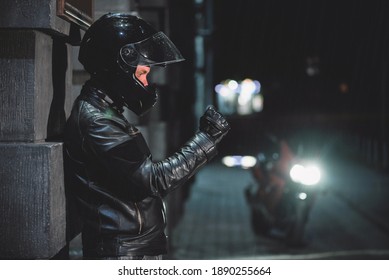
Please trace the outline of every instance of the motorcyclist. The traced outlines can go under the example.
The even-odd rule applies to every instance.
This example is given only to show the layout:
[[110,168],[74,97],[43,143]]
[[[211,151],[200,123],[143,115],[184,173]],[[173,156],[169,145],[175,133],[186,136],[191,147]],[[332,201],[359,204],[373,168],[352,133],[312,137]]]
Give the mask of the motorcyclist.
[[255,180],[259,184],[255,185],[255,189],[247,190],[247,195],[251,196],[251,200],[261,200],[265,205],[268,213],[273,216],[276,214],[277,208],[283,194],[286,181],[291,162],[294,157],[294,155],[285,139],[279,139],[275,136],[271,134],[268,134],[264,136],[260,145],[261,152],[258,153],[257,158],[257,164],[250,170]]
[[149,149],[140,131],[121,114],[125,106],[141,117],[157,102],[157,92],[148,84],[147,76],[154,66],[171,64],[184,60],[179,51],[164,33],[159,32],[141,18],[129,14],[109,13],[94,22],[84,35],[80,46],[79,59],[91,76],[82,89],[81,93],[75,102],[65,130],[65,162],[66,188],[76,197],[83,220],[82,238],[84,259],[160,259],[162,254],[166,254],[165,215],[163,197],[184,183],[201,167],[213,158],[217,152],[217,145],[230,128],[224,117],[211,106],[206,111],[200,120],[198,132],[175,153],[163,161],[153,162]]

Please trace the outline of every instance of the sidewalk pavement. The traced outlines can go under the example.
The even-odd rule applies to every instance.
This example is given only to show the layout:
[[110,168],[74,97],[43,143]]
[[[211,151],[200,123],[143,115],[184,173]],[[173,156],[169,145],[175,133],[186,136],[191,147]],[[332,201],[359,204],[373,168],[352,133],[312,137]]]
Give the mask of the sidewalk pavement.
[[[268,237],[256,236],[250,227],[250,212],[244,196],[244,189],[253,180],[249,171],[241,169],[224,167],[221,163],[215,161],[205,167],[196,175],[196,179],[191,189],[191,193],[185,205],[185,211],[180,221],[171,233],[171,257],[175,259],[236,259],[311,258],[338,258],[336,250],[343,250],[347,244],[336,243],[342,238],[342,234],[330,236],[320,239],[320,234],[328,234],[332,232],[326,227],[332,223],[314,219],[320,217],[319,213],[335,203],[331,198],[341,199],[346,208],[348,215],[358,215],[358,221],[360,225],[369,224],[369,230],[381,229],[377,233],[383,238],[389,231],[387,198],[389,194],[389,176],[375,171],[359,163],[348,161],[327,162],[331,179],[327,187],[332,196],[323,194],[314,209],[317,216],[311,218],[310,226],[315,228],[308,233],[316,235],[317,240],[311,240],[312,246],[298,249],[289,247],[284,243]],[[376,258],[378,253],[388,257],[387,242],[380,239],[385,250],[377,253],[377,250],[373,250]],[[331,237],[335,247],[325,248],[325,241]],[[350,250],[343,258],[349,258],[351,253],[365,254],[371,251],[362,252]],[[359,238],[364,232],[352,232],[354,238]],[[376,249],[373,240],[366,247]],[[338,217],[340,221],[348,217],[345,213],[343,217]],[[353,231],[355,226],[346,229]],[[316,232],[320,229],[324,232]]]
[[213,162],[202,169],[196,176],[195,182],[191,190],[191,194],[185,206],[185,211],[181,220],[173,231],[171,236],[172,240],[172,254],[174,259],[234,259],[254,257],[265,252],[270,246],[274,251],[274,244],[280,245],[271,240],[262,239],[260,242],[251,229],[250,224],[250,215],[248,206],[245,201],[244,192],[245,187],[251,182],[251,174],[246,170],[235,168],[227,168],[217,162]]

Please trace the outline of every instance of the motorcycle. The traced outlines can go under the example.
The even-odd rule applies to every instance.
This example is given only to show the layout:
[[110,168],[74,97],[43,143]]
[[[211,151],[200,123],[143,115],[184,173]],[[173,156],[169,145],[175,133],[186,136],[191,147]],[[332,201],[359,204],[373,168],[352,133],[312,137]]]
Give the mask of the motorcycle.
[[304,231],[309,218],[309,214],[313,206],[320,187],[321,171],[317,164],[318,158],[316,155],[313,160],[301,156],[301,151],[295,154],[289,146],[287,141],[283,140],[279,141],[273,136],[268,137],[270,145],[263,145],[261,150],[256,157],[256,163],[250,168],[254,181],[245,190],[245,194],[251,213],[251,225],[254,232],[259,235],[269,235],[275,237],[281,238],[291,245],[302,245],[304,242]]

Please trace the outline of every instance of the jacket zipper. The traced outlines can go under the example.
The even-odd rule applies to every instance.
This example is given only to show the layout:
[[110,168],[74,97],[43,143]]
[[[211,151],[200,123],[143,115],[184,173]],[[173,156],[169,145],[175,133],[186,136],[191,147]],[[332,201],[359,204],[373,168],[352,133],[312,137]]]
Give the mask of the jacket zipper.
[[139,224],[139,229],[138,234],[140,234],[142,230],[142,219],[141,215],[140,210],[136,202],[134,204],[137,212],[137,216]]

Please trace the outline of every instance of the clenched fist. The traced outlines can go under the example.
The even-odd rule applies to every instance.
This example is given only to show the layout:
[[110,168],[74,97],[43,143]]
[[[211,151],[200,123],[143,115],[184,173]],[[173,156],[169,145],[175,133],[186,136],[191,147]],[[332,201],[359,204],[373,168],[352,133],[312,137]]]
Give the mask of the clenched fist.
[[215,143],[216,144],[220,142],[223,137],[227,134],[230,129],[230,126],[222,114],[216,111],[214,107],[211,105],[209,106],[208,106],[204,114],[200,119],[200,125],[199,130],[205,133],[210,136],[210,137]]

